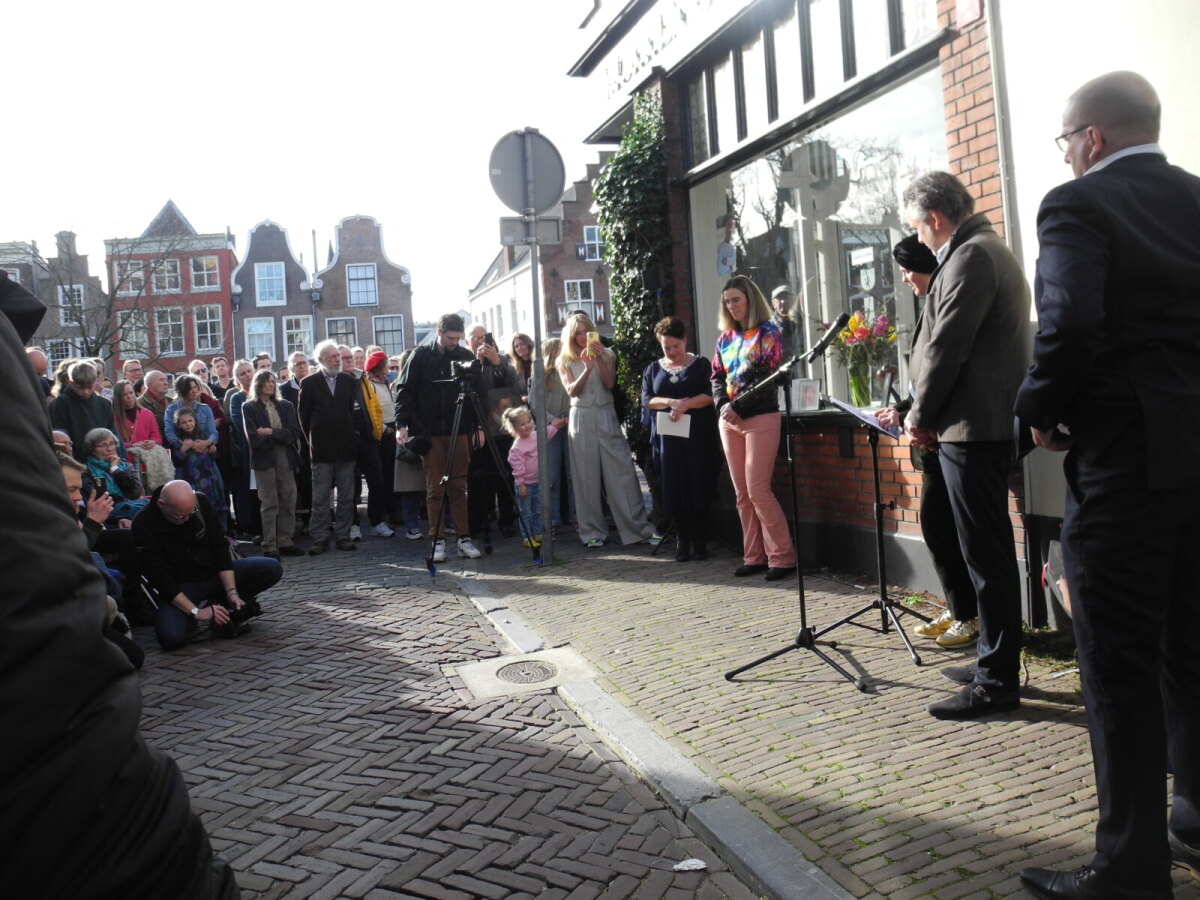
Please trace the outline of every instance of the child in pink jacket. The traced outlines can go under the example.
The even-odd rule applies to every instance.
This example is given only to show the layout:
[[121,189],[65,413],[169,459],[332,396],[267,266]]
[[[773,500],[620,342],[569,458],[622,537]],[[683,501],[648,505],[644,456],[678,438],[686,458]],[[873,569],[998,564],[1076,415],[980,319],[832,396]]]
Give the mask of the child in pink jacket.
[[[528,407],[522,406],[504,410],[502,425],[515,440],[508,454],[508,460],[513,473],[520,511],[527,537],[522,544],[527,547],[541,546],[542,531],[537,443],[532,415]],[[547,433],[547,440],[551,439],[568,420],[562,417],[550,420]]]

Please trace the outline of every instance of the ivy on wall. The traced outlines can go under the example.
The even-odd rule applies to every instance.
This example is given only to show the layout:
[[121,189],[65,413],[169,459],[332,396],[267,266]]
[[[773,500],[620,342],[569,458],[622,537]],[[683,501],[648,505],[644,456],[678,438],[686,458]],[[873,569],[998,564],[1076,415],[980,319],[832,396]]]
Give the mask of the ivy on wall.
[[620,145],[601,172],[593,189],[604,242],[604,261],[608,265],[615,347],[618,357],[617,382],[626,397],[624,423],[627,437],[640,467],[648,465],[649,431],[642,425],[640,395],[641,376],[646,366],[662,354],[652,328],[660,319],[673,312],[671,281],[671,238],[667,215],[668,199],[666,145],[663,118],[657,93],[646,92],[635,98],[633,122],[626,126]]

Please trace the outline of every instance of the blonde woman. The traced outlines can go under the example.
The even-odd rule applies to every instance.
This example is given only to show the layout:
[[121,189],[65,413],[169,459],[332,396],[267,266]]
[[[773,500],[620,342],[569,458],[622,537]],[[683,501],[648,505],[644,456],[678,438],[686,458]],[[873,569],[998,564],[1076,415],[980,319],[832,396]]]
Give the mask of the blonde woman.
[[590,319],[584,313],[574,313],[567,318],[562,334],[562,348],[557,368],[571,403],[568,433],[568,444],[580,538],[589,549],[598,549],[604,544],[608,531],[602,505],[602,486],[623,544],[635,544],[649,539],[654,532],[646,514],[629,447],[621,430],[613,405],[613,388],[615,384],[615,356],[603,346]]

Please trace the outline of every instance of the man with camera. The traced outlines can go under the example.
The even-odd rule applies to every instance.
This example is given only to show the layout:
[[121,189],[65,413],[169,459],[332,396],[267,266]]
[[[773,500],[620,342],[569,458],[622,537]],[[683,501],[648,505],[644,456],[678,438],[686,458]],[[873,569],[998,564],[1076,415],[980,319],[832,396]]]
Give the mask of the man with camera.
[[186,644],[199,623],[208,623],[220,636],[235,637],[245,629],[244,621],[260,613],[257,595],[280,581],[283,571],[279,561],[266,557],[233,560],[223,528],[207,496],[194,490],[186,481],[175,480],[154,491],[149,505],[133,521],[133,540],[143,572],[159,596],[155,625],[157,639],[164,650],[174,650]]
[[[447,473],[456,402],[461,390],[471,390],[481,397],[486,394],[481,365],[467,348],[460,346],[465,326],[459,314],[446,314],[439,318],[436,341],[422,345],[413,352],[398,382],[396,401],[397,440],[424,456],[430,534],[435,539],[432,562],[445,562],[445,544],[442,518],[443,498],[443,478]],[[466,481],[470,460],[468,434],[485,424],[477,422],[470,404],[464,404],[445,489],[454,523],[461,532],[456,545],[460,556],[475,559],[482,555],[470,540]]]

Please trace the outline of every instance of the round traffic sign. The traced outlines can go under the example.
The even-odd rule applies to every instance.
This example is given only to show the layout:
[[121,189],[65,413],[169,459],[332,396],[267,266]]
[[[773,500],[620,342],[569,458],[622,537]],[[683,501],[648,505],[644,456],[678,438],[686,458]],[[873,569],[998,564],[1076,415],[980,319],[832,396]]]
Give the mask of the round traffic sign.
[[489,170],[492,186],[500,200],[511,210],[521,214],[531,207],[536,215],[553,208],[561,199],[565,183],[565,169],[560,155],[555,146],[535,129],[527,128],[506,134],[494,147],[489,162]]

